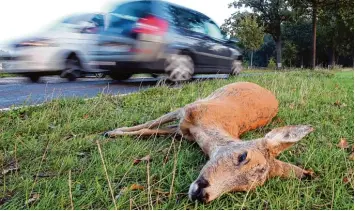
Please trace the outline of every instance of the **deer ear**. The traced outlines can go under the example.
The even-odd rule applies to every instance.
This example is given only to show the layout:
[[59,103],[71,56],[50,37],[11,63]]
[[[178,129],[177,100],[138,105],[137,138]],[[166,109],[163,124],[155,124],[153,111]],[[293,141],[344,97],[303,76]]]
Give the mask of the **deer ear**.
[[266,134],[264,139],[266,144],[266,147],[270,153],[271,156],[275,157],[279,155],[280,153],[300,140],[308,134],[314,130],[311,125],[296,125],[294,126],[290,126],[282,127],[274,129],[268,133]]

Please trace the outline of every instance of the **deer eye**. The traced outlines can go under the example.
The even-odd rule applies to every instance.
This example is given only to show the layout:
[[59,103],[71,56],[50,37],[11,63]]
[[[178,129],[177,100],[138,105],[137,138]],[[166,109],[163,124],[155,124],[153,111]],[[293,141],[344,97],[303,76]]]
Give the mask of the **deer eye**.
[[240,163],[244,161],[247,157],[247,154],[249,153],[245,152],[241,154],[238,156],[238,163]]

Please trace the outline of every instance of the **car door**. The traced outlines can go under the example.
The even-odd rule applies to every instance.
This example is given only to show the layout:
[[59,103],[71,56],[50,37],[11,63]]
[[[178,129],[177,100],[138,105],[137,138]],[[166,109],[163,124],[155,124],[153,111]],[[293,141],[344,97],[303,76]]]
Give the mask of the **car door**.
[[[195,68],[198,68],[205,66],[206,60],[206,52],[203,47],[206,45],[206,32],[202,21],[197,13],[191,10],[181,7],[174,5],[169,5],[169,12],[171,16],[170,19],[171,23],[170,24],[174,31],[172,34],[171,43],[174,43],[176,45],[183,46],[183,48],[187,47],[188,49],[192,50],[194,54],[194,58]],[[195,71],[200,71],[197,69],[195,69]]]
[[81,51],[84,56],[85,54],[85,59],[87,59],[88,55],[90,55],[92,51],[97,51],[98,49],[98,39],[100,35],[104,29],[104,16],[101,14],[93,14],[93,16],[84,21],[88,23],[88,27],[82,29],[80,34],[81,36],[82,43],[78,43],[77,48]]
[[133,54],[129,51],[136,44],[136,38],[132,32],[132,30],[136,25],[139,19],[146,16],[150,13],[152,1],[133,1],[131,2],[123,3],[116,7],[112,12],[108,13],[106,17],[107,17],[105,29],[103,33],[101,33],[99,47],[100,45],[100,54],[109,56],[113,58],[117,56]]
[[[210,19],[205,19],[204,21],[204,25],[208,36],[206,37],[208,45],[206,50],[208,54],[209,59],[208,60],[208,65],[210,66],[223,68],[224,69],[230,67],[231,59],[230,60],[231,54],[230,48],[225,45],[225,37],[218,26]],[[221,72],[225,72],[222,69]]]

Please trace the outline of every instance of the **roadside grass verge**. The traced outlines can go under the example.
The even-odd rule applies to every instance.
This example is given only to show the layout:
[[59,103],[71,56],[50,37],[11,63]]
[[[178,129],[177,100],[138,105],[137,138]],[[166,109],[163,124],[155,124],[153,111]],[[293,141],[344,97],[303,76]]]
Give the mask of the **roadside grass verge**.
[[[343,72],[331,73],[302,71],[286,73],[270,74],[254,77],[232,77],[226,80],[212,80],[187,84],[179,88],[157,87],[138,93],[122,97],[110,95],[100,95],[93,100],[67,99],[55,100],[38,107],[31,107],[0,113],[0,161],[2,165],[0,200],[0,209],[72,209],[115,209],[166,209],[354,209],[354,198],[353,161],[348,158],[352,149],[340,149],[337,145],[341,138],[345,138],[351,147],[353,146],[354,122],[354,107],[353,72]],[[175,140],[171,137],[152,137],[144,139],[133,137],[121,137],[114,139],[106,139],[100,136],[102,132],[123,126],[130,126],[148,121],[208,95],[217,88],[236,81],[247,81],[254,82],[273,91],[280,102],[280,109],[278,115],[270,125],[243,135],[246,140],[264,136],[271,128],[294,124],[310,124],[315,127],[315,131],[281,155],[280,159],[315,170],[316,178],[310,181],[271,179],[265,185],[247,193],[228,193],[208,204],[191,203],[186,194],[191,183],[196,178],[207,159],[196,144],[183,140]],[[133,166],[134,159],[141,158],[149,154],[153,158],[149,164],[142,162]],[[99,142],[105,166],[103,164],[98,148],[97,141]],[[112,199],[108,181],[111,183],[115,204]],[[6,173],[12,166],[13,170]],[[138,188],[129,189],[134,185]],[[104,166],[107,170],[107,179]]]
[[0,78],[12,77],[16,77],[19,75],[13,74],[0,72]]

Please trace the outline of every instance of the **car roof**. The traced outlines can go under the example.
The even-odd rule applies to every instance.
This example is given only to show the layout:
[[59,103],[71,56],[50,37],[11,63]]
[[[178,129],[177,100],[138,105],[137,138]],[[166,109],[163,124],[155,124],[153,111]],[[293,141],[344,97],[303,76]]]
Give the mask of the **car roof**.
[[164,0],[125,0],[121,1],[118,5],[117,3],[116,6],[127,3],[134,2],[142,2],[146,1],[155,2],[162,2],[166,4],[181,8],[185,9],[205,17],[205,18],[209,18],[208,19],[212,20],[211,18],[204,14],[200,12],[190,8],[174,3]]
[[203,16],[208,18],[209,19],[210,19],[207,15],[203,14],[203,13],[193,9],[186,7],[185,6],[170,2],[163,0],[158,0],[160,1],[170,5],[182,8],[196,13]]

